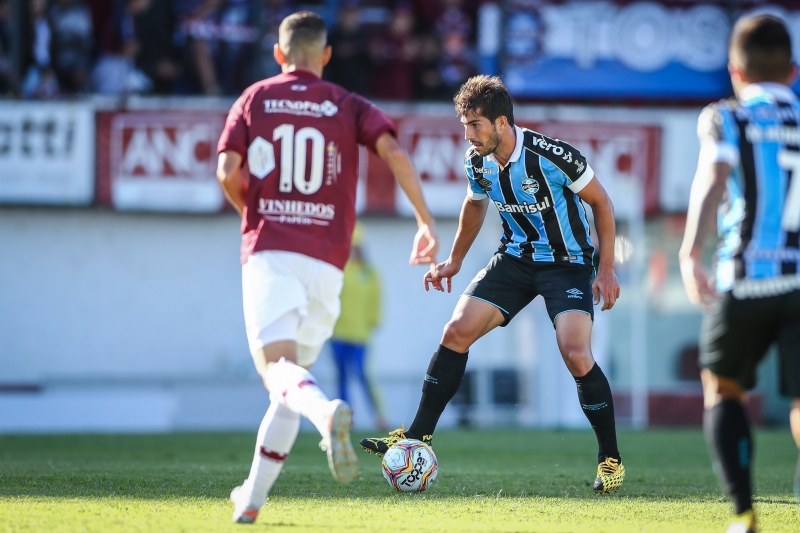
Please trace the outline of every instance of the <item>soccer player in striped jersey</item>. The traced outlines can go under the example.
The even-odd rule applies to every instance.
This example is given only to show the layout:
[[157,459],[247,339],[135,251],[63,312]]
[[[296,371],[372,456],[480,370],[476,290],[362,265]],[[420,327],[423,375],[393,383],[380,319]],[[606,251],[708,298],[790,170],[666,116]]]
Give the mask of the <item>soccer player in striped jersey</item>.
[[[789,87],[796,74],[789,33],[780,18],[761,15],[739,19],[732,32],[729,48],[729,70],[736,98],[709,105],[700,115],[697,128],[701,147],[697,170],[692,187],[684,239],[680,254],[681,273],[689,298],[706,309],[701,336],[700,364],[705,400],[704,429],[723,487],[733,501],[735,514],[728,532],[754,532],[756,528],[752,505],[751,464],[753,441],[744,405],[745,391],[755,386],[757,366],[772,343],[778,342],[782,393],[794,397],[790,419],[795,440],[800,447],[800,278],[798,271],[800,245],[800,104]],[[716,259],[715,280],[712,284],[702,265],[702,246],[717,226],[721,237]]]
[[[472,145],[465,156],[465,170],[468,181],[467,196],[463,204],[457,234],[448,260],[433,266],[424,279],[425,288],[450,291],[451,283],[481,227],[490,202],[498,208],[502,224],[501,245],[487,266],[476,275],[459,301],[428,368],[416,417],[407,431],[397,430],[385,438],[362,439],[361,444],[367,451],[382,454],[401,437],[430,441],[438,419],[463,380],[470,345],[497,326],[506,326],[514,316],[538,295],[542,295],[554,326],[561,355],[576,383],[579,401],[599,440],[598,470],[593,489],[599,493],[617,491],[626,475],[617,446],[613,400],[608,380],[593,358],[590,344],[594,307],[603,298],[602,310],[612,309],[619,294],[619,284],[614,272],[613,251],[615,223],[611,201],[582,154],[567,143],[515,125],[512,99],[500,78],[481,75],[469,79],[454,98],[457,110],[465,129],[465,137]],[[594,275],[593,260],[594,252],[584,201],[592,208],[600,247],[598,272]]]

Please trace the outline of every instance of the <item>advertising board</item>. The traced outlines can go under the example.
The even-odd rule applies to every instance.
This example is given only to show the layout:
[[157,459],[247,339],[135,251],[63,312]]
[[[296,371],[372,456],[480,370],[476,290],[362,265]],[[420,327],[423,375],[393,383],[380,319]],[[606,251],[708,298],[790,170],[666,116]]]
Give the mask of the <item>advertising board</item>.
[[[224,124],[225,114],[218,112],[188,111],[98,112],[98,200],[121,210],[147,210],[185,212],[219,212],[226,203],[215,176],[217,140]],[[660,130],[658,126],[599,122],[595,123],[558,121],[524,122],[518,124],[568,141],[582,152],[611,193],[618,180],[631,179],[640,182],[644,190],[646,213],[655,213],[659,208]],[[468,144],[463,137],[463,127],[455,117],[444,118],[413,111],[389,113],[397,125],[399,142],[409,155],[422,180],[424,194],[434,216],[458,217],[466,192],[463,160]],[[360,179],[358,209],[360,213],[410,216],[411,208],[384,162],[373,153],[362,150],[360,161]]]
[[92,202],[94,190],[94,111],[91,105],[79,103],[41,103],[0,101],[0,203],[23,204],[72,205],[86,205]]
[[793,36],[795,60],[800,59],[800,9],[796,1],[774,0],[768,3],[748,0],[737,2],[708,0],[703,2],[672,0],[646,1],[618,0],[608,1],[513,0],[507,3],[501,38],[504,81],[516,97],[571,99],[599,98],[616,100],[629,99],[690,99],[694,101],[708,101],[732,95],[727,68],[727,44],[733,22],[740,15],[756,11],[776,14],[785,20]]
[[216,160],[216,144],[224,125],[225,114],[218,112],[196,111],[135,111],[129,112],[103,112],[98,114],[98,168],[100,172],[99,195],[100,200],[122,210],[144,210],[190,212],[218,212],[224,207],[224,198],[215,176]]

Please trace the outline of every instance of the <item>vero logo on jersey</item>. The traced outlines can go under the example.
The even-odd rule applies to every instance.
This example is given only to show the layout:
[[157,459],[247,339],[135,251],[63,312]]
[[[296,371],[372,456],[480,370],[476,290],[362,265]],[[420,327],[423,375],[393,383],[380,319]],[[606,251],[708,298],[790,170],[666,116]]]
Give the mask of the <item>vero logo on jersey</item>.
[[568,298],[581,299],[583,295],[582,291],[579,290],[575,288],[574,288],[567,290]]

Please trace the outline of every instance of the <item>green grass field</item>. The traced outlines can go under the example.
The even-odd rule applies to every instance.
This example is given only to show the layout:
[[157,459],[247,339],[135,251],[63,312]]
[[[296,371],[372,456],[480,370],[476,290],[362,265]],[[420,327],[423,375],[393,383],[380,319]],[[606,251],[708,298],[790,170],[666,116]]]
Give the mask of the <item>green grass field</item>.
[[[434,443],[441,469],[436,484],[424,494],[395,494],[382,478],[377,457],[361,453],[362,479],[347,487],[336,485],[331,479],[323,453],[316,448],[317,436],[301,434],[281,476],[254,527],[230,524],[229,490],[246,476],[251,458],[254,434],[235,433],[179,434],[160,435],[0,436],[0,532],[82,532],[239,531],[246,529],[292,532],[309,531],[427,532],[486,531],[574,532],[724,532],[731,508],[717,488],[700,430],[621,432],[619,439],[628,474],[620,493],[595,497],[590,485],[596,471],[594,434],[587,432],[438,432]],[[758,511],[763,532],[800,532],[800,508],[791,491],[797,453],[787,430],[757,432],[755,467]]]

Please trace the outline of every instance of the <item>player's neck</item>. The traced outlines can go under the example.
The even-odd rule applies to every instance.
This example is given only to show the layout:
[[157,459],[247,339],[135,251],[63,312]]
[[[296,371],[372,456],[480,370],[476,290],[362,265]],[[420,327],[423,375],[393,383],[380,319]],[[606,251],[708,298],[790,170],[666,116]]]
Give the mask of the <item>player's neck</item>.
[[505,168],[516,147],[516,133],[515,128],[511,127],[506,135],[504,135],[500,143],[494,153],[495,160],[497,161],[501,168]]
[[281,67],[283,73],[298,71],[308,72],[315,75],[318,79],[322,77],[322,66],[309,65],[302,63],[295,64],[283,64]]

